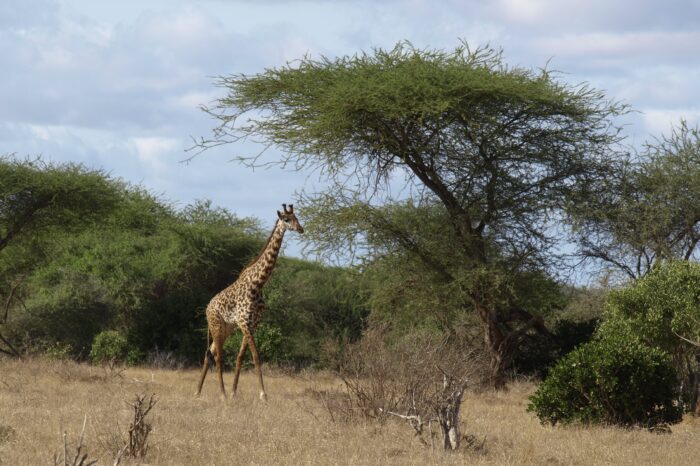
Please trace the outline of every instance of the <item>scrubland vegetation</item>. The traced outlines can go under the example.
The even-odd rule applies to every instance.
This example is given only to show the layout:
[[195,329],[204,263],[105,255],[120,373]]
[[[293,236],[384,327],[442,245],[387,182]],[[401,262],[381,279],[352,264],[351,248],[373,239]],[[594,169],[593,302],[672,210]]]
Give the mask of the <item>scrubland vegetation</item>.
[[[318,193],[300,192],[295,202],[313,260],[281,257],[263,292],[268,306],[255,335],[264,362],[270,403],[257,402],[247,373],[237,397],[222,404],[211,382],[198,400],[192,395],[207,340],[204,308],[213,295],[232,282],[265,242],[264,219],[243,218],[204,199],[179,209],[141,188],[84,166],[5,156],[0,163],[0,464],[61,463],[77,452],[102,464],[465,464],[683,464],[698,456],[700,374],[700,131],[683,121],[639,150],[625,146],[619,120],[629,109],[589,86],[563,84],[553,72],[508,67],[497,49],[459,47],[451,52],[420,50],[401,42],[394,50],[317,61],[306,57],[293,66],[219,80],[230,93],[206,110],[220,122],[212,140],[200,140],[201,150],[247,138],[270,142],[283,152],[279,165],[323,173],[328,190]],[[131,419],[137,394],[144,403],[155,393],[146,425]],[[149,443],[126,449],[128,430],[138,424]],[[565,279],[574,273],[590,274],[587,287]],[[228,367],[238,346],[234,335],[225,347]],[[393,183],[406,180],[398,198]],[[264,116],[237,126],[251,114]]]
[[243,372],[238,397],[223,404],[219,399],[216,384],[206,384],[200,399],[193,396],[198,374],[196,370],[173,370],[132,367],[112,373],[100,367],[66,361],[0,359],[0,464],[51,464],[54,454],[63,452],[63,432],[67,433],[69,454],[73,452],[85,418],[84,451],[101,464],[111,464],[126,440],[133,409],[128,405],[137,393],[156,394],[158,402],[146,419],[152,424],[148,453],[141,461],[123,457],[121,464],[183,464],[202,465],[257,464],[537,464],[688,464],[688,459],[700,456],[700,422],[690,415],[674,427],[672,435],[659,435],[643,429],[627,429],[612,427],[560,427],[542,426],[535,416],[526,412],[527,397],[536,389],[532,382],[515,382],[504,392],[467,392],[460,422],[463,434],[475,438],[452,455],[423,445],[405,421],[390,418],[381,423],[361,419],[333,421],[314,393],[339,387],[343,384],[329,372],[288,373],[265,367],[266,381],[270,398],[266,405],[258,401],[253,371]]

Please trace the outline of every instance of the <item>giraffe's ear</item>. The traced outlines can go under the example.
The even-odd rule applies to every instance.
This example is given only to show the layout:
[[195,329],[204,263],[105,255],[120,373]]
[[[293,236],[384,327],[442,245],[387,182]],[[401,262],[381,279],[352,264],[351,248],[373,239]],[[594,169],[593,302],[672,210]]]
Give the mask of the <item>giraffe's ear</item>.
[[277,211],[277,214],[279,219],[283,219],[283,216],[281,212],[279,211]]

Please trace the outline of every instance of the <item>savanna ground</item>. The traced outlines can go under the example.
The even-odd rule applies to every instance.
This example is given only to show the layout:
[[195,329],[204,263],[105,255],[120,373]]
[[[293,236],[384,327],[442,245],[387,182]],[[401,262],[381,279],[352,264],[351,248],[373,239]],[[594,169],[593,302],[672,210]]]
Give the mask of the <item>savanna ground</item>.
[[[467,393],[462,410],[462,432],[478,438],[471,447],[465,445],[454,454],[423,446],[413,435],[413,430],[398,418],[382,424],[369,421],[346,422],[333,421],[314,393],[340,386],[340,382],[329,373],[290,374],[265,368],[268,403],[258,401],[257,383],[252,372],[242,374],[238,396],[234,400],[220,401],[214,375],[208,376],[201,398],[193,397],[199,371],[132,368],[121,371],[70,362],[31,359],[22,361],[0,359],[0,465],[34,465],[53,464],[54,454],[63,452],[63,433],[67,432],[69,451],[77,442],[83,423],[87,419],[83,441],[84,451],[99,464],[111,464],[126,437],[133,410],[127,403],[138,394],[156,394],[158,402],[146,419],[151,422],[150,448],[143,459],[122,459],[122,464],[222,465],[227,464],[558,464],[651,464],[658,465],[689,464],[700,457],[700,420],[688,416],[668,434],[656,434],[645,431],[603,427],[590,428],[541,426],[535,416],[526,412],[527,398],[535,389],[534,384],[526,382],[513,383],[507,392]],[[227,372],[225,381],[229,389],[232,375]]]

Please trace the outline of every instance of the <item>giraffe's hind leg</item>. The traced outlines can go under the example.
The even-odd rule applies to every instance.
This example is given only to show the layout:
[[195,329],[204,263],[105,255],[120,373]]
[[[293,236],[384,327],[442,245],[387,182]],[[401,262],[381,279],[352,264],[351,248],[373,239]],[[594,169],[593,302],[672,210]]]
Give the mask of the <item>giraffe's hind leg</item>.
[[195,395],[198,396],[200,395],[206,375],[212,364],[213,355],[212,355],[211,351],[208,347],[205,353],[203,366],[197,390]]
[[215,337],[213,345],[213,353],[216,364],[218,377],[221,392],[222,400],[226,397],[223,379],[223,345],[224,341],[220,334]]
[[[211,351],[211,346],[208,346],[205,352],[202,370],[197,390],[194,396],[199,396],[201,392],[203,385],[205,379],[208,371],[215,363],[213,355]],[[207,339],[207,345],[209,345],[209,335],[211,334],[211,330],[212,329],[208,328]]]
[[232,390],[232,397],[236,394],[239,377],[242,363],[248,343],[246,334],[244,332],[243,335],[242,340],[239,352],[237,356],[234,376]]

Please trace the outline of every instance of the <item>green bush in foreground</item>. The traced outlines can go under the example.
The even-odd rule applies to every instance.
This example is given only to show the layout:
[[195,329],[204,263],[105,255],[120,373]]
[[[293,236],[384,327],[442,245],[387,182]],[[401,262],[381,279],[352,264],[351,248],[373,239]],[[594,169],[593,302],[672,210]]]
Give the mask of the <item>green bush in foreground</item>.
[[679,401],[677,373],[668,356],[660,350],[646,346],[638,340],[621,335],[611,335],[602,339],[597,339],[579,347],[560,360],[530,399],[528,411],[535,412],[541,422],[550,424],[579,422],[586,424],[598,423],[650,427],[660,424],[675,423],[681,421],[682,411]]
[[115,330],[109,330],[98,333],[95,337],[90,354],[91,360],[95,363],[100,363],[107,362],[112,360],[117,361],[125,361],[127,354],[129,350],[127,338],[121,333]]

